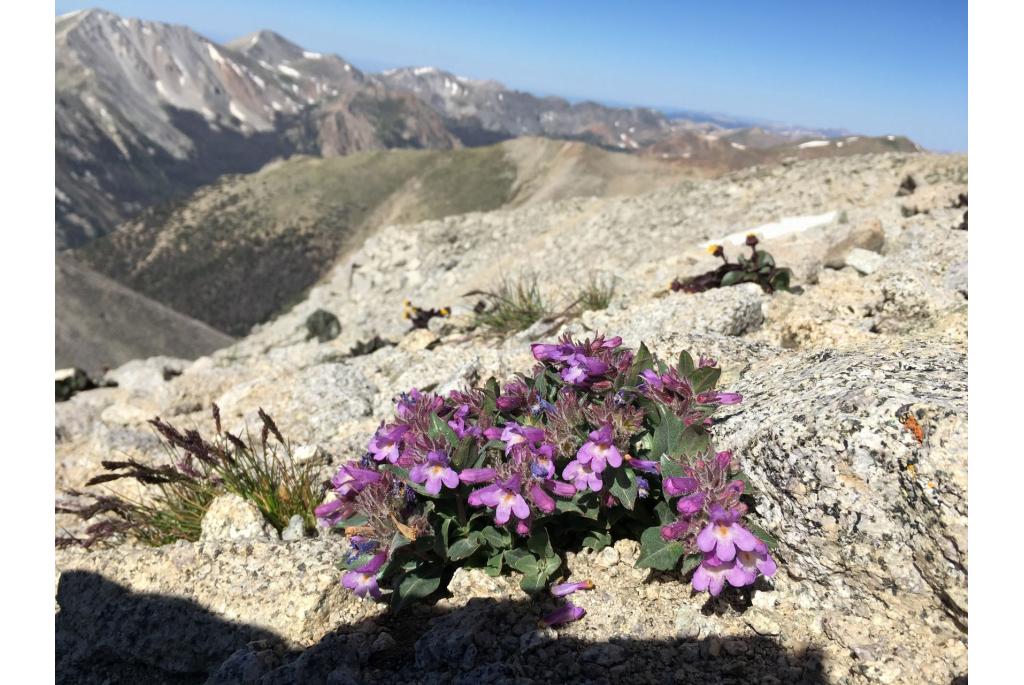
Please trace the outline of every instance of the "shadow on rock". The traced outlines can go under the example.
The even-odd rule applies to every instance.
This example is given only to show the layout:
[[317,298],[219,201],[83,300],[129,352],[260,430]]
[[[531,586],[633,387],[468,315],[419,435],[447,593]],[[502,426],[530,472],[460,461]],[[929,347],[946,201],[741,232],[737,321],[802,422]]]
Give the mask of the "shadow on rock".
[[254,641],[282,648],[283,641],[271,632],[249,625],[233,623],[188,600],[160,595],[135,593],[97,574],[79,571],[69,571],[62,574],[58,585],[55,639],[56,647],[56,683],[80,684],[103,683],[200,683],[235,651]]
[[264,685],[295,683],[328,683],[334,685],[413,683],[473,685],[489,683],[541,684],[546,683],[610,684],[615,683],[791,683],[826,684],[820,652],[812,648],[798,653],[786,650],[772,638],[755,636],[694,639],[647,639],[627,634],[607,640],[591,640],[578,634],[584,623],[559,631],[537,625],[541,610],[538,603],[477,598],[455,609],[421,606],[374,620],[341,626],[304,651],[289,649],[282,638],[260,628],[226,621],[191,601],[156,595],[136,594],[93,573],[67,572],[60,579],[56,625],[57,683],[257,683]]

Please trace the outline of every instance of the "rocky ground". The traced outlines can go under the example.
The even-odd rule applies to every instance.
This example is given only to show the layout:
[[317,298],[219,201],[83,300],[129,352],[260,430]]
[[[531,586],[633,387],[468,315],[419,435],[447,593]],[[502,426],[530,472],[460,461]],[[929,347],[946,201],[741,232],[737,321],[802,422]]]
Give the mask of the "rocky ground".
[[[638,550],[632,541],[568,559],[573,578],[593,578],[597,589],[577,595],[587,618],[557,630],[536,627],[544,605],[522,595],[515,578],[491,578],[478,571],[458,571],[446,599],[396,616],[350,595],[338,584],[338,539],[330,536],[284,542],[240,503],[219,503],[199,541],[156,548],[68,549],[57,552],[57,657],[60,682],[546,683],[550,682],[965,683],[967,668],[967,233],[958,229],[965,211],[949,206],[967,187],[966,157],[893,153],[815,161],[751,170],[629,198],[580,199],[382,229],[344,262],[302,303],[233,346],[190,364],[167,358],[132,363],[113,372],[120,385],[82,393],[56,407],[56,488],[80,487],[112,453],[163,459],[145,419],[157,415],[181,425],[209,428],[209,403],[217,401],[230,428],[253,422],[258,406],[266,409],[289,438],[336,461],[359,453],[398,393],[413,386],[443,390],[530,367],[529,341],[553,338],[559,331],[615,333],[671,359],[682,349],[714,355],[725,369],[722,386],[745,396],[715,427],[717,444],[740,455],[758,493],[758,513],[779,542],[779,573],[750,592],[708,600],[671,575],[631,568]],[[749,284],[691,296],[665,291],[670,279],[715,267],[699,243],[782,218],[832,213],[836,218],[817,228],[764,241],[781,265],[792,266],[800,291],[769,296]],[[501,341],[466,327],[474,298],[460,295],[529,268],[552,301],[563,308],[592,274],[614,275],[619,287],[609,308],[567,321],[546,322]],[[454,306],[454,315],[411,333],[400,315],[404,298],[424,307]],[[342,334],[327,343],[307,339],[304,320],[319,307],[338,315]],[[349,356],[351,347],[378,335],[397,344],[360,356]],[[907,174],[918,183],[912,195],[896,195]],[[57,526],[75,530],[75,521],[59,517]]]

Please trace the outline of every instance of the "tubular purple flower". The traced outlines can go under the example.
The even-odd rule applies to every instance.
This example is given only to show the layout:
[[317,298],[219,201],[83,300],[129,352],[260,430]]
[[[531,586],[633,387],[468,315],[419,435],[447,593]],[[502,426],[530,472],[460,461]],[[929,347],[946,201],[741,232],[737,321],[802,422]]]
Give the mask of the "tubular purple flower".
[[584,617],[586,612],[583,608],[567,603],[542,618],[539,624],[543,627],[549,627],[563,624],[575,621]]
[[594,588],[594,583],[590,580],[582,580],[584,581],[569,582],[552,585],[550,589],[551,594],[555,597],[563,597],[580,590],[590,590]]
[[634,459],[629,459],[628,464],[633,468],[640,471],[652,474],[656,474],[660,473],[660,465],[657,461]]
[[640,372],[640,377],[642,380],[644,385],[652,389],[657,390],[663,389],[664,385],[660,376],[652,369],[646,369]]
[[516,533],[521,536],[529,536],[531,529],[531,521],[528,517],[527,519],[521,519],[516,522]]
[[494,484],[478,489],[470,493],[467,499],[468,504],[475,507],[484,506],[485,504],[485,498],[490,499],[494,495],[501,492],[501,488],[498,484]]
[[716,466],[726,472],[731,467],[732,459],[732,451],[722,451],[717,453],[716,452],[715,460]]
[[740,566],[733,560],[723,560],[712,554],[706,556],[694,572],[692,580],[692,587],[698,591],[707,591],[713,596],[718,596],[722,591],[726,582],[735,587],[742,587],[753,583],[756,577]]
[[573,485],[562,481],[552,480],[548,480],[545,484],[549,487],[554,494],[566,498],[574,496],[577,490]]
[[736,563],[749,573],[755,573],[759,572],[764,576],[769,577],[773,576],[777,570],[777,565],[769,553],[767,546],[764,542],[759,540],[757,545],[753,551],[738,551],[736,557]]
[[730,405],[742,402],[742,394],[731,392],[709,391],[697,395],[696,399],[699,404],[711,404]]
[[465,468],[458,475],[460,481],[467,484],[475,484],[494,481],[497,472],[492,468]]
[[714,552],[721,561],[733,561],[737,548],[743,551],[753,551],[759,541],[755,536],[737,523],[738,514],[735,510],[729,511],[724,510],[720,505],[716,504],[711,507],[709,524],[697,535],[696,542],[698,547],[702,552],[709,553]]
[[662,538],[668,541],[679,539],[685,536],[690,527],[690,522],[685,519],[680,519],[672,523],[662,526],[660,532]]
[[355,503],[348,499],[338,498],[317,506],[314,511],[315,517],[323,527],[332,527],[344,520],[351,517],[355,512]]
[[524,448],[529,449],[534,444],[543,441],[545,437],[545,433],[543,429],[530,426],[523,426],[514,422],[509,422],[504,426],[499,439],[506,443],[505,452],[507,456],[515,450]]
[[588,433],[590,440],[583,445],[577,453],[576,459],[581,463],[589,464],[595,473],[601,473],[607,465],[614,467],[622,466],[622,455],[613,443],[613,435],[611,425],[606,423],[599,430]]
[[663,480],[663,488],[666,493],[671,496],[675,496],[688,494],[696,490],[699,484],[696,479],[689,477],[670,477]]
[[590,464],[581,462],[577,460],[572,460],[566,466],[563,471],[562,476],[565,480],[570,480],[578,491],[582,491],[588,489],[596,492],[601,490],[602,486],[602,481],[600,475],[592,469]]
[[556,503],[540,484],[534,481],[529,487],[527,492],[531,500],[538,510],[544,513],[549,514],[555,511]]
[[351,461],[341,466],[331,481],[332,485],[339,495],[348,496],[357,493],[369,484],[381,479],[381,473],[373,469],[363,468]]
[[379,552],[366,564],[354,570],[345,573],[342,580],[343,586],[353,591],[357,596],[364,597],[368,594],[378,599],[381,595],[376,578],[378,572],[388,557],[385,552]]
[[412,482],[420,484],[425,483],[424,490],[431,495],[438,495],[442,486],[452,489],[457,488],[460,481],[459,475],[450,467],[447,455],[443,452],[436,450],[428,452],[427,461],[416,465],[409,472],[409,477]]
[[700,511],[703,507],[705,499],[705,494],[698,492],[682,498],[676,503],[676,510],[681,514],[685,516],[690,516]]
[[403,437],[411,428],[406,425],[398,425],[390,427],[381,427],[369,443],[369,450],[376,461],[388,460],[391,464],[398,463],[400,456],[400,445]]
[[702,354],[699,357],[698,368],[714,367],[717,366],[717,361],[711,357],[707,357]]
[[495,509],[495,522],[500,525],[507,523],[511,515],[521,520],[526,519],[530,516],[529,505],[520,493],[521,481],[520,476],[514,476],[507,481],[481,490],[479,500],[485,505]]

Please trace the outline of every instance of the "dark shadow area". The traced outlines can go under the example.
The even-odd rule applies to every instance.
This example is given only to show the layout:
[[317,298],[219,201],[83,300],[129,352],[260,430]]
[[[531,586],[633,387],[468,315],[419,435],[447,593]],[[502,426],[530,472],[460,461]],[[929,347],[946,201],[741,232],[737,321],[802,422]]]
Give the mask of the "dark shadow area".
[[577,683],[581,684],[660,683],[792,683],[825,684],[821,653],[812,647],[798,654],[787,650],[770,637],[647,639],[627,635],[596,643],[538,627],[538,618],[554,606],[549,598],[538,602],[474,599],[453,611],[427,605],[337,628],[304,651],[289,649],[281,637],[263,629],[225,620],[191,601],[159,595],[134,593],[96,574],[71,570],[62,575],[57,592],[56,639],[56,683],[144,683],[148,685],[198,683],[259,683],[263,685],[294,683],[438,683],[469,684],[486,683]]

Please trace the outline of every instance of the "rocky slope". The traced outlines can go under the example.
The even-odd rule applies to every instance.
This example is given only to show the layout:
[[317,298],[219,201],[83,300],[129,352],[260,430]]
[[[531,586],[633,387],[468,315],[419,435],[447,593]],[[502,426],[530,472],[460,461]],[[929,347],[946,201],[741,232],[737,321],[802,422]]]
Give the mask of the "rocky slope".
[[299,156],[273,164],[252,175],[224,177],[176,204],[157,206],[74,253],[82,262],[145,295],[230,334],[241,335],[302,298],[306,290],[324,276],[340,256],[385,224],[410,222],[583,195],[604,196],[633,193],[668,184],[690,172],[682,165],[606,152],[588,145],[525,137],[494,146],[448,151],[398,151],[359,153],[329,159]]
[[[578,595],[588,617],[557,631],[536,628],[543,605],[525,599],[513,580],[460,570],[446,599],[397,617],[344,593],[333,565],[341,542],[330,536],[284,543],[257,524],[245,540],[212,538],[155,549],[136,547],[58,551],[58,681],[77,682],[146,678],[169,682],[575,682],[966,683],[967,659],[967,239],[951,201],[967,188],[967,159],[954,156],[885,154],[801,161],[788,166],[745,170],[712,180],[689,180],[633,198],[581,198],[384,228],[348,257],[305,301],[228,349],[197,360],[168,382],[156,371],[166,359],[121,370],[119,387],[84,392],[57,407],[57,486],[78,488],[112,450],[161,459],[143,419],[155,413],[184,425],[207,425],[207,405],[216,400],[230,428],[251,420],[262,405],[297,444],[318,447],[335,460],[360,453],[397,393],[413,386],[444,390],[529,366],[529,342],[565,331],[616,333],[667,358],[684,349],[713,355],[725,369],[723,385],[745,396],[715,428],[716,442],[740,455],[758,492],[758,513],[779,541],[780,574],[750,594],[705,601],[672,575],[631,569],[638,549],[630,542],[568,559],[573,578],[593,578],[596,590]],[[620,287],[610,307],[567,322],[541,323],[502,342],[468,329],[464,293],[525,269],[534,270],[547,296],[564,303],[595,270],[616,275]],[[668,280],[714,266],[701,242],[756,228],[781,264],[793,267],[801,292],[768,296],[749,284],[693,295],[666,293]],[[456,304],[456,316],[411,333],[399,315],[404,297],[425,305]],[[343,333],[327,344],[305,340],[303,321],[317,307],[335,312]],[[363,356],[348,357],[349,347],[377,333],[398,343]],[[801,232],[782,234],[786,217],[812,217]],[[907,174],[918,182],[912,196],[896,196]],[[908,414],[921,426],[920,434],[905,427]]]
[[56,265],[55,368],[80,367],[94,376],[135,359],[158,356],[195,358],[230,345],[234,339],[201,322],[183,315],[158,302],[141,295],[71,259],[58,257]]

